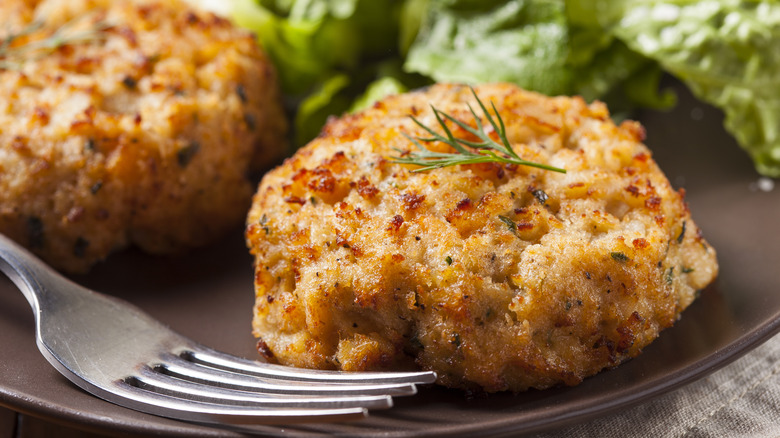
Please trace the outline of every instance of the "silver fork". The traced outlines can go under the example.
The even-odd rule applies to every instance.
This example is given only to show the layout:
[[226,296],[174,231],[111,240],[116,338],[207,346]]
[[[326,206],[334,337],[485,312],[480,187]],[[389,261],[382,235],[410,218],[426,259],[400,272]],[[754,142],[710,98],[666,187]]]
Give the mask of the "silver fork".
[[416,394],[415,384],[432,383],[437,376],[431,372],[355,373],[298,369],[248,360],[216,351],[175,333],[137,308],[123,301],[91,291],[65,278],[13,241],[0,234],[0,268],[26,296],[35,315],[37,345],[45,358],[62,374],[81,388],[105,400],[136,410],[161,416],[202,423],[233,425],[352,420],[365,417],[368,410],[392,407],[392,397]]

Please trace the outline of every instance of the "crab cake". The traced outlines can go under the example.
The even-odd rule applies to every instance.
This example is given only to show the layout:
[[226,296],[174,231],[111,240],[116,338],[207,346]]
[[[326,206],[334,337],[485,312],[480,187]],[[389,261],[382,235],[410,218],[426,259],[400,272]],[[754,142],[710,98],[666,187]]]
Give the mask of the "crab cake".
[[[515,151],[524,159],[566,169],[566,173],[494,163],[455,166],[415,173],[416,166],[396,164],[392,158],[417,149],[406,135],[429,137],[409,116],[432,128],[438,125],[430,105],[475,127],[468,104],[480,111],[468,86],[438,84],[426,90],[388,98],[367,111],[328,122],[320,136],[262,179],[248,218],[247,241],[255,260],[256,302],[253,325],[260,353],[281,363],[303,367],[350,370],[424,369],[437,371],[441,385],[493,392],[576,384],[586,377],[635,356],[669,326],[717,274],[716,256],[691,218],[682,193],[674,190],[643,144],[644,130],[636,121],[614,125],[603,103],[586,104],[581,98],[547,97],[504,84],[483,85],[474,90],[487,107],[492,103],[506,124],[507,136]],[[468,138],[469,133],[448,122],[454,136]],[[450,146],[435,142],[429,147],[446,152]]]
[[[269,167],[284,155],[286,123],[272,66],[251,35],[217,16],[193,10],[176,1],[45,0],[1,0],[0,9],[3,22],[0,31],[0,107],[0,232],[33,250],[58,269],[81,273],[113,251],[134,244],[152,253],[167,253],[203,244],[244,223],[254,186],[248,177],[251,168]],[[34,45],[53,40],[54,32],[70,43],[51,50],[34,50]],[[18,36],[7,45],[9,35]]]

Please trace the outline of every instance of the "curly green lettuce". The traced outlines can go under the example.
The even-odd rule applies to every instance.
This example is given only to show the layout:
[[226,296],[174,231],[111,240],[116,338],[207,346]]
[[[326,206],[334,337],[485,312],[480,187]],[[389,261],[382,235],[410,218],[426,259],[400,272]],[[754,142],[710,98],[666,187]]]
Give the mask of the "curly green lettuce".
[[658,94],[658,80],[662,74],[656,63],[630,49],[622,42],[606,31],[586,1],[522,0],[495,0],[473,1],[431,0],[417,37],[405,61],[405,68],[443,82],[512,82],[524,88],[552,95],[582,95],[586,100],[606,99],[611,106],[623,109],[640,105],[646,107],[668,107],[674,103],[674,95]]
[[655,60],[668,72],[682,80],[698,98],[722,109],[725,115],[725,127],[752,158],[758,172],[766,176],[780,177],[780,43],[780,6],[777,2],[725,0],[715,1],[657,1],[644,0],[623,3],[620,17],[612,24],[611,31],[636,52]]
[[400,58],[398,49],[401,9],[401,2],[394,0],[231,0],[231,15],[238,24],[255,32],[261,44],[279,71],[282,90],[294,112],[295,144],[302,145],[316,135],[329,116],[348,110],[356,96],[363,92],[371,81],[378,79],[381,63],[390,58]]
[[780,69],[780,2],[769,0],[297,0],[231,0],[234,20],[255,32],[279,71],[284,92],[295,114],[296,143],[303,144],[316,135],[329,116],[364,108],[382,97],[440,81],[474,83],[504,81],[550,95],[581,95],[587,100],[601,99],[616,113],[637,108],[668,108],[675,104],[675,94],[658,89],[661,76],[667,72],[682,80],[697,97],[724,110],[726,128],[753,159],[759,173],[780,178],[780,81],[774,80]]

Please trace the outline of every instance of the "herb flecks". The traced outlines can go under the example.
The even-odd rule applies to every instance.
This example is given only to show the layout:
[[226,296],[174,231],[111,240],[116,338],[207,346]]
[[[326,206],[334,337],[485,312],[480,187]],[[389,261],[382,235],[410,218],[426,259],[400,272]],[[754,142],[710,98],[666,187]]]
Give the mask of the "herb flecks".
[[[467,104],[475,122],[476,128],[458,119],[431,106],[439,126],[444,133],[443,135],[419,121],[416,117],[410,116],[414,123],[431,135],[430,137],[413,137],[405,133],[402,134],[417,147],[418,151],[407,151],[397,150],[403,155],[398,157],[392,157],[392,161],[397,163],[415,165],[421,167],[412,171],[419,172],[450,166],[493,162],[528,166],[558,172],[565,173],[567,170],[548,165],[524,160],[513,149],[507,137],[504,122],[492,101],[491,106],[495,117],[491,114],[472,88],[471,90],[485,117],[499,137],[500,142],[494,141],[486,131],[481,119],[470,104]],[[456,137],[447,125],[446,119],[481,140],[476,142]],[[452,147],[456,152],[438,152],[429,149],[422,144],[437,141],[444,143]]]
[[516,233],[517,231],[517,226],[515,222],[511,219],[508,217],[501,215],[497,216],[507,227],[511,232]]
[[674,267],[670,267],[666,273],[665,276],[665,280],[668,285],[672,285],[673,284],[674,276]]
[[623,263],[628,262],[629,258],[625,253],[617,251],[613,252],[611,252],[610,255],[612,259],[618,262]]
[[681,231],[677,237],[676,241],[677,239],[678,244],[681,244],[683,241],[685,236],[686,230],[686,226],[687,222],[685,221],[683,221]]
[[532,193],[537,200],[538,200],[540,204],[545,205],[549,199],[549,195],[541,189],[537,189],[532,191]]
[[268,225],[269,219],[266,214],[263,214],[259,222],[259,223],[267,236],[271,235],[271,230],[269,226]]
[[65,23],[48,35],[42,38],[36,38],[37,32],[45,33],[44,23],[40,21],[34,21],[15,33],[11,33],[0,39],[0,69],[10,70],[23,68],[25,61],[38,59],[63,47],[98,41],[105,37],[104,31],[110,27],[108,23],[101,21],[94,23],[83,29],[77,29],[77,24],[85,18],[78,17]]

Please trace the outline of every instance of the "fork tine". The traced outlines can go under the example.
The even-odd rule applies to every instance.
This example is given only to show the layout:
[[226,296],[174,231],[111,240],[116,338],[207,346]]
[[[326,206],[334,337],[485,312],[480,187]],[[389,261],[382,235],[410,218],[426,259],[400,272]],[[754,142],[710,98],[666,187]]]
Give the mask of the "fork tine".
[[344,372],[295,368],[253,361],[212,350],[204,347],[200,351],[190,350],[181,351],[179,355],[185,360],[211,367],[248,375],[281,378],[288,380],[325,382],[360,383],[368,384],[381,383],[403,383],[430,384],[435,382],[437,376],[433,371],[401,372]]
[[383,394],[395,396],[416,394],[417,390],[414,384],[408,383],[376,383],[310,382],[246,375],[200,365],[192,362],[187,361],[176,355],[170,354],[160,356],[161,362],[153,367],[156,371],[185,380],[219,387],[237,389],[247,391],[261,391],[266,393],[312,395],[328,395],[339,394],[362,395],[374,395]]
[[0,268],[19,288],[31,304],[36,322],[36,340],[42,354],[59,372],[82,389],[115,404],[151,414],[188,421],[226,425],[255,424],[276,424],[364,419],[368,408],[386,408],[392,405],[391,395],[408,395],[416,393],[415,383],[430,383],[436,378],[434,373],[347,373],[289,369],[274,365],[265,365],[216,352],[179,335],[140,309],[117,298],[99,294],[63,277],[25,250],[0,234]]
[[211,386],[191,382],[161,374],[148,367],[142,367],[137,374],[125,380],[127,384],[156,393],[169,396],[220,404],[262,408],[286,408],[327,409],[361,407],[369,409],[384,409],[392,407],[392,397],[385,395],[373,395],[325,396],[319,397],[307,395],[303,396],[292,396],[288,395],[250,392]]
[[326,421],[330,422],[351,421],[358,420],[366,417],[368,412],[366,408],[352,407],[329,409],[315,408],[311,409],[299,408],[269,408],[238,406],[227,406],[204,401],[183,399],[164,394],[153,392],[133,385],[130,381],[117,381],[113,392],[101,394],[103,398],[126,407],[140,411],[193,422],[216,424],[249,425],[321,422]]

